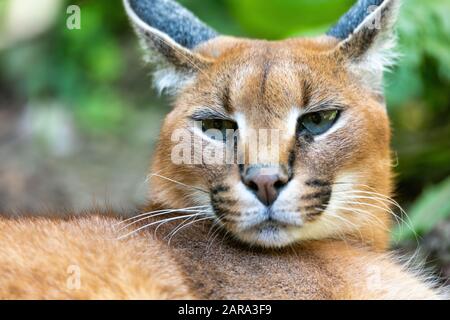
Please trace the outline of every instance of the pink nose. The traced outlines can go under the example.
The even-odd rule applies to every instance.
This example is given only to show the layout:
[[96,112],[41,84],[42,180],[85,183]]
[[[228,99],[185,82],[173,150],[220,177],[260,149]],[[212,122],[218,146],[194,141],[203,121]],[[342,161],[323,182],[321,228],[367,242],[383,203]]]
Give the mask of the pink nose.
[[268,173],[266,169],[252,168],[247,171],[246,177],[243,177],[243,182],[254,192],[256,196],[261,202],[267,206],[271,205],[275,202],[278,197],[281,188],[287,184],[288,180],[287,176],[279,172],[273,173]]

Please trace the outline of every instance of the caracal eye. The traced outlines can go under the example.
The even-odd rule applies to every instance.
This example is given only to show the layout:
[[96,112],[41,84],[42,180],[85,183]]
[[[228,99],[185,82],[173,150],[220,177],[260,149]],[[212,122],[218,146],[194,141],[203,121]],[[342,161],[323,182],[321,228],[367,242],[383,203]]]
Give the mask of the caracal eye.
[[[206,133],[205,134],[209,136],[208,131],[213,129],[216,130],[220,131],[222,135],[222,137],[225,141],[227,134],[227,130],[237,130],[237,123],[234,122],[229,120],[217,119],[205,119],[203,120],[202,121],[202,131]],[[211,137],[214,136],[212,133]]]
[[334,125],[338,118],[340,113],[338,110],[326,110],[324,111],[315,112],[303,115],[299,120],[300,124],[300,132],[306,132],[312,135],[319,135],[324,133],[330,129]]

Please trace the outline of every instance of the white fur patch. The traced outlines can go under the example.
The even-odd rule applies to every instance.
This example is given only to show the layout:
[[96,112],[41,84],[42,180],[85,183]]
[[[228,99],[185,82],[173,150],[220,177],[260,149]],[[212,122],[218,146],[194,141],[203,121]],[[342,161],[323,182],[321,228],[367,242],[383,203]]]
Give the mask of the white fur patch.
[[289,113],[287,119],[286,124],[286,130],[281,131],[285,133],[285,135],[284,136],[289,139],[291,137],[296,135],[297,124],[300,113],[299,109],[294,107]]
[[356,63],[352,62],[348,66],[351,72],[357,76],[362,82],[364,86],[370,88],[378,93],[382,93],[383,89],[383,73],[390,70],[395,64],[399,55],[394,49],[396,45],[396,38],[393,34],[391,37],[382,40],[376,41],[361,59]]
[[153,84],[155,88],[159,94],[165,93],[171,95],[175,95],[183,88],[191,83],[195,80],[195,74],[185,73],[181,72],[172,67],[165,68],[154,71],[153,76]]

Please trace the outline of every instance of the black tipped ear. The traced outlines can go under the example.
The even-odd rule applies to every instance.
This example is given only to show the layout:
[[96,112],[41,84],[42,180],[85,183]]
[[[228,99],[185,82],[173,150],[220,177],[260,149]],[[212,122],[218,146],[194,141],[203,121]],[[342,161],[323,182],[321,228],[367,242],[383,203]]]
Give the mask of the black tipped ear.
[[191,50],[198,45],[217,36],[215,31],[207,26],[197,18],[189,11],[177,3],[171,0],[124,0],[128,4],[128,8],[132,10],[144,23],[164,33],[180,45]]
[[400,4],[400,0],[358,0],[356,4],[351,8],[327,34],[341,40],[338,47],[339,52],[346,57],[353,72],[358,75],[365,84],[372,89],[378,92],[382,91],[382,85],[383,71],[393,65],[395,61],[395,55],[393,50],[395,46],[395,36],[394,27],[397,17]]
[[172,0],[123,0],[125,9],[146,53],[147,60],[155,67],[154,76],[155,85],[159,91],[166,91],[175,94],[194,78],[199,71],[207,65],[210,61],[191,50],[218,35],[215,31],[207,26],[186,9]]

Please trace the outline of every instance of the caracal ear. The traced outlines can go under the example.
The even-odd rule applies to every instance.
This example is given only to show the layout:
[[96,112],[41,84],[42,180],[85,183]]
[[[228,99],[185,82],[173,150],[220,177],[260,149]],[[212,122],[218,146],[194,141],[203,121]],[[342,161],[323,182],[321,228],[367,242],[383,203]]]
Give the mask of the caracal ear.
[[165,91],[170,94],[175,94],[194,79],[199,71],[206,67],[211,61],[192,50],[196,47],[218,35],[215,31],[207,26],[186,9],[172,0],[124,0],[125,9],[145,51],[146,60],[154,66],[154,85],[161,92]]
[[362,82],[365,86],[380,94],[382,93],[383,72],[394,64],[396,56],[394,50],[396,39],[394,30],[394,26],[397,18],[400,5],[400,0],[358,0],[356,4],[351,8],[327,34],[340,40],[337,50],[338,54],[344,57],[351,72],[355,74]]

